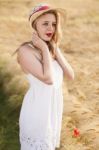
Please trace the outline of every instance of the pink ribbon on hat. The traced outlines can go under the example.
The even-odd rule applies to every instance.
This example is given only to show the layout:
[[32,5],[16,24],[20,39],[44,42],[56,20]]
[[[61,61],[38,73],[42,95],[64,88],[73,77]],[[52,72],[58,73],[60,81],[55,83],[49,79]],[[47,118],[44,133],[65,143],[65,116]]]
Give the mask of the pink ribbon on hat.
[[49,9],[49,6],[41,6],[41,5],[33,9],[31,14],[29,18],[29,21],[31,17],[34,13],[44,10]]

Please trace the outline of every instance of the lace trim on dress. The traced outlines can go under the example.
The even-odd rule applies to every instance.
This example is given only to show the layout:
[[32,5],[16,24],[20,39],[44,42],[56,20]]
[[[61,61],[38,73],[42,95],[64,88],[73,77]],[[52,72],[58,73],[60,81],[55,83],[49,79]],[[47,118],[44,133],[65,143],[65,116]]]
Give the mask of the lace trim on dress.
[[46,137],[44,141],[44,137],[42,140],[39,136],[39,138],[34,138],[34,139],[30,137],[28,137],[23,134],[20,135],[20,140],[21,144],[25,142],[25,144],[26,144],[31,147],[34,149],[32,150],[55,150],[55,143],[56,139],[52,140],[51,139],[49,143],[49,139]]

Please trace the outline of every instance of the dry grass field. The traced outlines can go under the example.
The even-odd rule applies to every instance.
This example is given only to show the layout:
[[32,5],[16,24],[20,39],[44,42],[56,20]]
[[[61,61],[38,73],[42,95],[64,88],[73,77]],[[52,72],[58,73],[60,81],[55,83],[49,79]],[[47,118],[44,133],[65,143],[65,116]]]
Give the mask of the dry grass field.
[[[58,7],[66,8],[67,12],[67,18],[66,23],[62,25],[63,33],[63,37],[61,42],[60,47],[64,54],[64,55],[74,69],[75,75],[74,81],[68,81],[65,77],[63,85],[64,103],[64,109],[62,126],[61,141],[61,146],[59,150],[99,150],[99,0],[48,0],[44,2],[48,2]],[[27,41],[31,39],[31,31],[29,27],[28,20],[28,14],[33,5],[45,1],[39,0],[34,1],[32,0],[13,0],[15,1],[7,0],[0,0],[0,150],[19,150],[18,133],[18,117],[23,96],[28,87],[28,83],[26,80],[25,76],[18,65],[16,61],[16,56],[12,57],[11,55],[15,50],[22,42]],[[79,131],[80,133],[76,138],[73,134],[75,126]]]

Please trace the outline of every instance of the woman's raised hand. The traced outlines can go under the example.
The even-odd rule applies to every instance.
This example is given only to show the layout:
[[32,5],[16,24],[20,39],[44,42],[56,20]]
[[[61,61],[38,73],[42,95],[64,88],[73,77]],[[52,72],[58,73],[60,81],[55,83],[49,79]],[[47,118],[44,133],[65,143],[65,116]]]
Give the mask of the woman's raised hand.
[[37,32],[35,31],[34,33],[33,31],[32,38],[33,45],[42,51],[43,50],[48,49],[48,47],[46,43],[47,42],[45,42],[39,37]]

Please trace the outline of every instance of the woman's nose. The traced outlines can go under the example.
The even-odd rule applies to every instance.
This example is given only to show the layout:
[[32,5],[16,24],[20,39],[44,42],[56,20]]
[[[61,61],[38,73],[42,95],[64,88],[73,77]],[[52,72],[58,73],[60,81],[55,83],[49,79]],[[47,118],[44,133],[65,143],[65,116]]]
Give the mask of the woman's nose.
[[48,28],[48,30],[53,31],[53,25],[49,25]]

